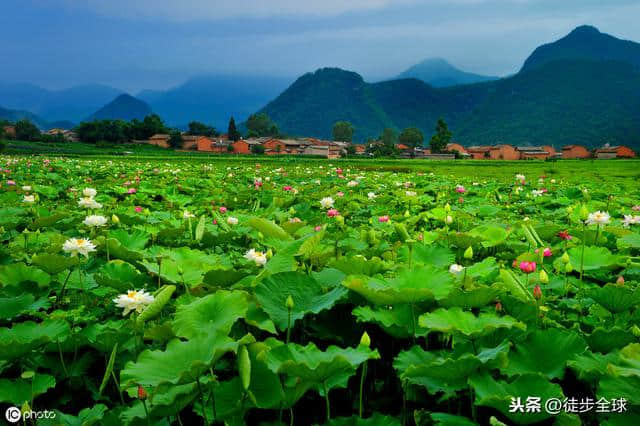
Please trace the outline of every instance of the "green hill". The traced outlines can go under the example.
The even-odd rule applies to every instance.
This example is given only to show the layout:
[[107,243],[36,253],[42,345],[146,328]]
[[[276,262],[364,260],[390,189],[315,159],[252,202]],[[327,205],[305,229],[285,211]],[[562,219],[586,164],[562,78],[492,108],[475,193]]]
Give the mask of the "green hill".
[[121,94],[112,101],[107,104],[86,119],[86,121],[101,120],[113,120],[117,119],[129,121],[135,119],[141,120],[146,116],[152,114],[152,111],[148,104],[127,94]]
[[[437,89],[417,79],[403,79],[371,84],[365,82],[358,74],[338,69],[323,69],[304,75],[263,109],[286,134],[329,138],[333,124],[341,119],[349,121],[356,127],[355,140],[360,141],[379,135],[384,127],[403,128],[413,126],[422,128],[427,140],[433,132],[438,117],[442,116],[449,124],[455,139],[465,145],[502,143],[559,145],[577,143],[593,147],[607,142],[640,147],[640,70],[632,60],[625,61],[596,58],[570,58],[545,61],[541,59],[528,60],[528,65],[517,75],[494,81]],[[616,39],[624,51],[628,42]],[[561,58],[560,54],[546,53],[546,57]],[[598,33],[608,44],[611,36]]]

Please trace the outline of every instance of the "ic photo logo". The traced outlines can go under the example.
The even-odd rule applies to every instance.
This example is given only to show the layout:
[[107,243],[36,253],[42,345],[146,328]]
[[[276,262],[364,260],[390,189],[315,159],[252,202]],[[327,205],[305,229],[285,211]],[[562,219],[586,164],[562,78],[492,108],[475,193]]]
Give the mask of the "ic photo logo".
[[20,409],[14,406],[8,408],[5,412],[5,416],[6,420],[10,423],[18,423],[23,417],[25,420],[30,419],[54,419],[56,416],[56,412],[47,410],[41,411],[35,411],[29,410],[22,413]]

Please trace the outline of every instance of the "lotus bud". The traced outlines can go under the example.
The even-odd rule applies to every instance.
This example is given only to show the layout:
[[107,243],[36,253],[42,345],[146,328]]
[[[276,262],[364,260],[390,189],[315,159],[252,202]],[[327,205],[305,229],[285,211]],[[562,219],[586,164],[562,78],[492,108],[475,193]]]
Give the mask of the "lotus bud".
[[408,217],[407,218],[411,216],[410,212],[407,210],[406,210],[404,214],[404,217]]
[[289,210],[289,214],[292,215],[293,215],[297,212],[296,211],[292,206]]
[[637,325],[633,325],[631,328],[631,330],[632,334],[636,337],[640,337],[640,329]]
[[35,376],[35,372],[33,371],[25,371],[21,374],[21,378],[24,379],[30,379],[34,377]]
[[562,256],[561,258],[563,263],[566,264],[567,264],[571,261],[570,260],[569,256],[567,252],[565,252]]
[[111,218],[112,222],[112,223],[116,224],[116,225],[120,223],[120,220],[118,216],[114,214],[113,214]]
[[143,400],[145,400],[147,397],[147,393],[145,389],[141,386],[139,385],[137,389],[137,395],[138,399]]
[[360,341],[360,345],[368,348],[369,346],[370,348],[371,341],[370,337],[366,331],[362,334]]
[[295,306],[294,301],[291,295],[289,295],[286,300],[286,302],[285,304],[288,310],[292,310],[294,307]]
[[580,212],[580,218],[582,221],[586,221],[587,220],[589,215],[589,211],[586,205],[583,204],[581,207]]
[[502,305],[500,301],[497,301],[495,305],[495,311],[497,312],[501,312],[503,309]]
[[540,282],[544,284],[548,284],[549,283],[549,279],[548,275],[544,269],[542,269],[539,274],[539,278]]
[[565,273],[569,273],[573,272],[574,269],[572,264],[571,263],[567,263],[565,266]]
[[31,408],[28,402],[26,400],[21,407],[21,412],[22,414],[31,412]]
[[539,299],[542,297],[542,293],[541,288],[538,284],[536,284],[533,290],[533,296],[535,299]]
[[619,275],[616,281],[616,284],[621,285],[623,285],[625,282],[624,278],[621,274],[620,277]]
[[340,225],[344,225],[344,217],[340,215],[339,215],[335,217],[336,222]]
[[269,248],[265,254],[265,256],[268,258],[266,259],[271,259],[273,255],[273,253],[272,249]]
[[447,215],[445,219],[445,223],[448,224],[452,224],[453,222],[453,217],[451,215]]
[[465,250],[464,254],[464,258],[467,259],[472,259],[474,254],[473,251],[472,246],[470,246]]
[[444,206],[444,210],[447,212],[450,212],[451,211],[451,207],[449,203],[448,203]]

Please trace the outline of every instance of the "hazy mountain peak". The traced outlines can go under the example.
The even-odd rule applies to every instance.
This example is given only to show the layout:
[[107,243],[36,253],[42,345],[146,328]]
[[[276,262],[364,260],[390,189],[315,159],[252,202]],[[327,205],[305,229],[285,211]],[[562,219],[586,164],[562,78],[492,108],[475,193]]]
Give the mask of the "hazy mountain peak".
[[400,74],[397,78],[416,78],[425,82],[435,87],[444,87],[465,84],[469,84],[497,79],[497,77],[484,76],[463,71],[453,66],[445,59],[438,57],[428,58],[409,68]]
[[86,119],[89,121],[94,120],[120,119],[129,121],[135,119],[141,120],[146,116],[152,114],[152,111],[148,104],[128,94],[121,94]]

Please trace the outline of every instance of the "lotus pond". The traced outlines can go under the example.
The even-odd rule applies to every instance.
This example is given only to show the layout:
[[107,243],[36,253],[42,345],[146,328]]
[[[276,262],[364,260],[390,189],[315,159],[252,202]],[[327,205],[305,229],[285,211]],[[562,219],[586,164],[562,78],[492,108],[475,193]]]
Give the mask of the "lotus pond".
[[466,425],[480,424],[640,425],[640,189],[637,162],[486,163],[395,168],[355,162],[246,160],[82,159],[33,157],[3,157],[0,167],[0,406],[7,420],[42,425],[195,425],[199,424]]

